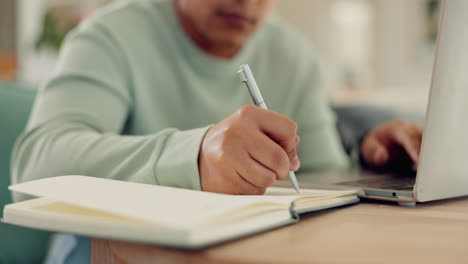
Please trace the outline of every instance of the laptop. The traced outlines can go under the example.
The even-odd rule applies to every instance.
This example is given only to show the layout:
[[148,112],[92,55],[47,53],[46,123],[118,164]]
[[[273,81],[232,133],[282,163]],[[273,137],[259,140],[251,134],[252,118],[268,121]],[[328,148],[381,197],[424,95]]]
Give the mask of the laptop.
[[395,201],[403,205],[413,205],[417,202],[423,202],[456,197],[468,195],[468,28],[468,0],[452,0],[443,2],[442,6],[436,55],[434,64],[425,124],[418,169],[413,175],[389,174],[385,175],[361,172],[360,169],[313,174],[304,174],[298,177],[301,187],[321,187],[343,189],[356,188],[359,192],[361,197],[373,199]]

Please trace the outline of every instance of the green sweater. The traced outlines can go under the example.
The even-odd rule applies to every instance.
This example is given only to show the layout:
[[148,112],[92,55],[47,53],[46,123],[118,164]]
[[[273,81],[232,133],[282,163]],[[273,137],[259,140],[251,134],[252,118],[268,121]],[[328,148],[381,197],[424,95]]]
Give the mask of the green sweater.
[[57,65],[51,77],[39,92],[26,131],[18,140],[13,154],[12,171],[13,183],[60,175],[77,174],[200,190],[198,158],[201,142],[208,128],[226,117],[244,104],[252,103],[249,93],[239,80],[235,70],[243,63],[249,64],[270,109],[287,115],[298,123],[301,140],[299,155],[303,170],[322,169],[347,166],[347,161],[335,129],[335,120],[329,108],[325,90],[320,86],[317,62],[303,38],[275,17],[271,17],[250,39],[239,53],[230,60],[218,59],[203,52],[185,34],[176,16],[173,0],[144,0],[115,4],[98,12],[67,37]]

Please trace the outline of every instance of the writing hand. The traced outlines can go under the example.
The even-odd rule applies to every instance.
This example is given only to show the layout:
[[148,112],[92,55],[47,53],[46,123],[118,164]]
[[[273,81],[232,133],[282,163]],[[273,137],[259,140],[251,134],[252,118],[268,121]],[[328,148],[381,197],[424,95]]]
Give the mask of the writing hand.
[[299,139],[297,135],[297,125],[287,117],[281,114],[250,105],[245,105],[232,114],[209,129],[202,143],[199,155],[199,167],[201,186],[204,191],[232,194],[263,194],[267,187],[271,186],[275,180],[287,178],[290,170],[298,171],[300,164],[297,154]]

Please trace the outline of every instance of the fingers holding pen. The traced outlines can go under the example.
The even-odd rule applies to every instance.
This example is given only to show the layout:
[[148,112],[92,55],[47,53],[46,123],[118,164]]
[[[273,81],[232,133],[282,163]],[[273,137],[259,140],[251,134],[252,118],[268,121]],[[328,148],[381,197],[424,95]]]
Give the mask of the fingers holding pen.
[[[290,170],[291,170],[291,161],[287,152],[278,144],[266,135],[260,133],[254,136],[254,144],[249,145],[247,150],[250,156],[261,164],[275,173],[277,180],[283,180],[287,178]],[[297,154],[293,153],[291,154],[295,156]],[[295,147],[294,149],[290,151],[295,151]]]
[[228,117],[209,129],[204,138],[199,152],[199,169],[201,186],[204,191],[238,194],[262,194],[265,188],[269,187],[276,179],[286,179],[290,170],[296,170],[299,166],[297,151],[299,140],[296,134],[297,125],[287,117],[280,114],[253,106],[244,106]]
[[243,111],[250,111],[244,114],[256,115],[255,118],[257,121],[258,129],[266,136],[262,139],[260,139],[265,145],[268,143],[264,138],[268,138],[273,143],[280,146],[286,153],[291,164],[290,169],[294,171],[298,170],[300,165],[299,159],[297,155],[297,150],[299,145],[300,139],[297,133],[297,124],[286,116],[279,113],[251,106],[253,109],[248,107]]

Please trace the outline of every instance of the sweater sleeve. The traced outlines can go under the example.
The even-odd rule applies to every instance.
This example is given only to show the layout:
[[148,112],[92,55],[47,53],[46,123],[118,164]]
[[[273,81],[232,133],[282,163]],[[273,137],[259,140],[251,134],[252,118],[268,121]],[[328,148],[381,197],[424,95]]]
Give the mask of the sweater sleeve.
[[[138,136],[127,136],[122,134],[132,107],[130,70],[126,68],[125,57],[119,51],[118,44],[106,30],[98,25],[91,26],[84,24],[67,39],[53,75],[40,91],[36,99],[31,116],[26,129],[16,142],[12,157],[12,183],[62,175],[84,175],[129,181],[193,189],[201,189],[198,170],[198,156],[200,145],[208,127],[182,131],[172,128],[167,128],[154,134]],[[21,196],[15,196],[15,200],[25,199]]]

